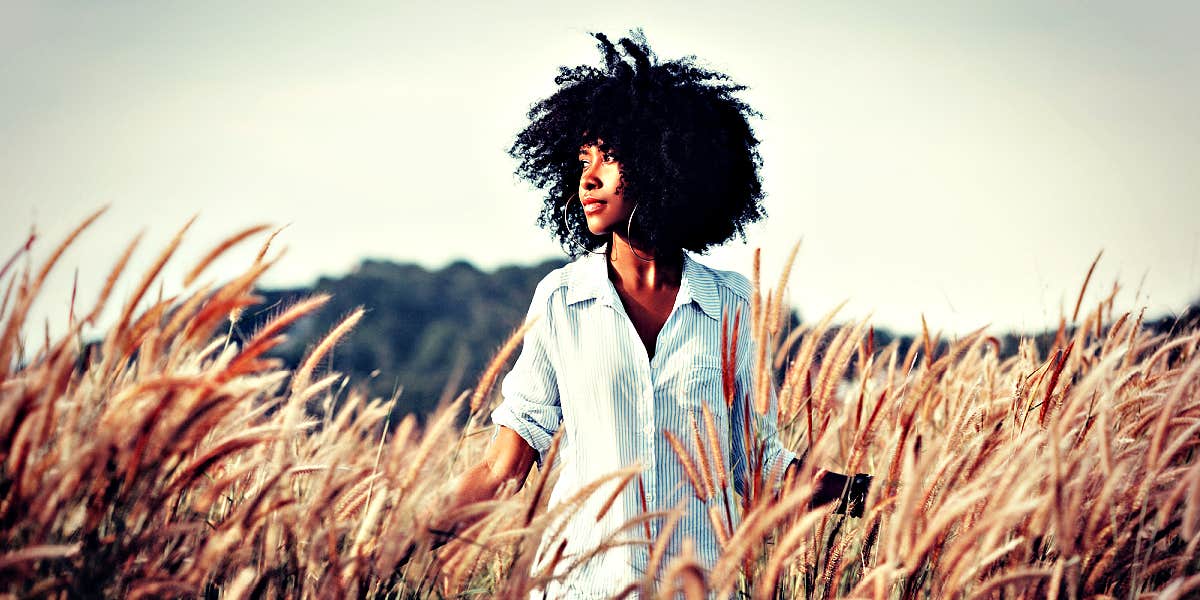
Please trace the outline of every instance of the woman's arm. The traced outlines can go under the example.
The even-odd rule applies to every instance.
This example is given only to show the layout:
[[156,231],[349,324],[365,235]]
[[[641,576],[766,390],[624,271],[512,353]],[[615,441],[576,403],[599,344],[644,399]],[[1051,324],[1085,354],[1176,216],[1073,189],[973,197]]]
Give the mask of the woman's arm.
[[479,519],[479,516],[458,519],[459,509],[474,503],[495,499],[498,490],[507,482],[515,481],[514,491],[522,486],[538,454],[528,442],[509,427],[500,426],[496,435],[481,461],[462,474],[448,506],[431,514],[427,521],[429,529],[440,543],[444,543]]

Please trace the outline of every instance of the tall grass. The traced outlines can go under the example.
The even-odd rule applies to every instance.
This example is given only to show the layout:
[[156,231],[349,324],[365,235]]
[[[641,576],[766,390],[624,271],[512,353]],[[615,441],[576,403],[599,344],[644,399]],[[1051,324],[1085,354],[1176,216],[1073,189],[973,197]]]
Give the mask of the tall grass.
[[[396,597],[523,596],[581,558],[564,554],[556,519],[607,487],[604,480],[547,511],[548,476],[537,472],[521,490],[465,510],[483,517],[439,551],[418,520],[447,501],[450,478],[478,460],[488,440],[486,416],[496,400],[492,384],[517,345],[521,331],[501,349],[477,387],[444,404],[423,429],[410,416],[392,426],[387,418],[396,399],[367,399],[339,375],[317,370],[333,346],[356,325],[362,310],[347,315],[291,372],[267,356],[293,322],[327,302],[319,294],[283,309],[248,340],[236,342],[227,333],[242,311],[255,305],[254,284],[271,264],[269,238],[245,274],[223,285],[202,284],[175,298],[150,298],[149,293],[182,239],[182,230],[160,254],[99,344],[85,344],[81,331],[100,314],[138,241],[123,251],[87,313],[72,308],[66,335],[30,346],[23,335],[30,306],[62,251],[99,215],[92,216],[38,267],[16,268],[29,243],[0,269],[0,592],[25,597],[270,597],[379,596]],[[1200,331],[1155,336],[1142,327],[1141,313],[1116,312],[1113,295],[1061,325],[1054,349],[1045,357],[1028,340],[1008,359],[984,329],[948,343],[927,332],[902,355],[897,343],[878,349],[866,320],[832,328],[834,314],[790,333],[780,327],[786,272],[775,289],[764,293],[744,320],[730,314],[727,335],[764,339],[755,401],[761,411],[775,366],[787,374],[778,383],[782,434],[790,448],[806,449],[805,471],[778,496],[760,488],[739,500],[711,453],[719,436],[710,413],[671,446],[687,467],[696,495],[714,499],[711,520],[724,551],[710,571],[689,552],[665,557],[665,538],[638,541],[664,569],[629,590],[662,597],[736,592],[754,597],[975,598],[1189,597],[1200,591],[1200,355]],[[813,467],[877,476],[862,520],[808,508]],[[220,242],[185,278],[191,286],[221,253],[266,231],[256,226]],[[669,536],[672,513],[651,513],[630,523],[627,531],[640,532],[649,520],[664,519],[660,532]],[[532,570],[542,536],[549,538],[549,565]],[[610,474],[622,487],[639,478],[634,470]]]

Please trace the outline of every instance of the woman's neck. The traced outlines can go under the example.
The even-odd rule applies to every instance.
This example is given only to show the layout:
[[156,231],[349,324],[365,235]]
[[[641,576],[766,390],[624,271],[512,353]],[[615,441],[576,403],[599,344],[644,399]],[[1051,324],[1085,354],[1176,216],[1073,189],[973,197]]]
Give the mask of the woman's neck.
[[679,252],[672,256],[664,254],[657,254],[643,245],[614,233],[606,256],[609,267],[609,275],[613,282],[628,290],[656,290],[679,287],[681,280],[683,254]]

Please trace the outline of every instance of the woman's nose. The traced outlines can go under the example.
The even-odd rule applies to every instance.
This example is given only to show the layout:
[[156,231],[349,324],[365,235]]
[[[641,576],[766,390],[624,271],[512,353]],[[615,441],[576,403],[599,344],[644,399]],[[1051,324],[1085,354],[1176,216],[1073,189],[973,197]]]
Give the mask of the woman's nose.
[[602,182],[598,176],[597,169],[598,165],[593,163],[586,167],[581,175],[581,186],[586,190],[593,190],[602,186]]

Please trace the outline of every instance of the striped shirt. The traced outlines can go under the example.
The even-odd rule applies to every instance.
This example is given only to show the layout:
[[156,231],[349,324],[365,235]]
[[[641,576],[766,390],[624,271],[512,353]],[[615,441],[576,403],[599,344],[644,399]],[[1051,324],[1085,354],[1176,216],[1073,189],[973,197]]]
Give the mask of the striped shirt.
[[[712,269],[685,255],[680,287],[673,307],[658,336],[651,360],[608,277],[606,255],[590,254],[548,274],[537,286],[528,315],[537,320],[526,333],[520,356],[501,384],[502,401],[491,415],[494,423],[514,430],[537,451],[541,468],[555,433],[564,430],[554,468],[562,469],[549,500],[551,510],[602,477],[623,468],[639,465],[647,507],[651,512],[682,506],[684,513],[668,543],[664,565],[681,550],[684,538],[691,538],[699,561],[710,568],[721,552],[707,506],[723,503],[721,492],[704,504],[698,499],[664,432],[674,434],[701,469],[692,428],[694,418],[707,443],[701,406],[706,403],[715,418],[721,449],[706,449],[710,462],[720,459],[736,493],[744,494],[749,486],[749,458],[743,433],[746,403],[763,453],[763,485],[777,486],[785,468],[796,455],[778,443],[774,389],[767,414],[759,417],[753,408],[754,354],[749,327],[751,285],[741,274]],[[568,540],[557,570],[570,572],[565,579],[548,585],[545,597],[609,597],[642,578],[650,554],[645,544],[621,544],[591,557],[582,556],[608,541],[645,540],[645,526],[620,527],[642,513],[642,497],[635,477],[598,521],[603,504],[615,493],[618,481],[610,481],[546,531],[534,570],[542,568],[556,551],[561,539]],[[732,320],[739,307],[742,315],[735,379],[736,399],[731,409],[726,407],[721,374],[721,333],[723,312]],[[664,520],[650,520],[650,538],[656,539]]]

